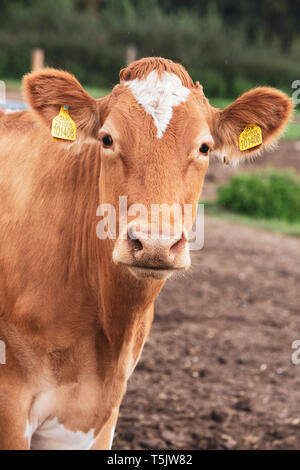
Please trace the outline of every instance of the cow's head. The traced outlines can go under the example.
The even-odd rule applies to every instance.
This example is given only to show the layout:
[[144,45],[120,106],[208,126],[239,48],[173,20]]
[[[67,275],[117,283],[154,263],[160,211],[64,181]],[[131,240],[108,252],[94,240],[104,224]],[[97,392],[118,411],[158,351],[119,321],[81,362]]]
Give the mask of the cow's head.
[[[95,100],[85,91],[74,77],[66,72],[49,69],[25,76],[25,90],[28,101],[49,128],[52,120],[58,113],[60,106],[69,105],[70,114],[77,126],[79,146],[85,140],[93,139],[99,143],[99,157],[101,161],[99,192],[101,204],[111,204],[116,208],[118,221],[119,196],[126,196],[128,209],[134,204],[140,204],[140,210],[128,214],[128,221],[122,228],[117,224],[117,238],[112,251],[113,262],[126,265],[136,277],[151,277],[165,280],[173,271],[187,269],[190,264],[187,233],[191,227],[191,220],[186,221],[177,209],[189,204],[194,218],[210,156],[213,151],[228,162],[232,162],[255,155],[277,138],[289,120],[293,108],[291,100],[282,92],[271,88],[257,88],[245,93],[224,110],[213,108],[204,95],[201,85],[195,84],[182,66],[161,58],[146,58],[132,64],[120,72],[120,82],[106,98]],[[262,143],[248,150],[239,150],[239,135],[250,123],[259,126],[262,132]],[[153,215],[157,209],[158,205],[164,204],[170,211],[154,219]]]

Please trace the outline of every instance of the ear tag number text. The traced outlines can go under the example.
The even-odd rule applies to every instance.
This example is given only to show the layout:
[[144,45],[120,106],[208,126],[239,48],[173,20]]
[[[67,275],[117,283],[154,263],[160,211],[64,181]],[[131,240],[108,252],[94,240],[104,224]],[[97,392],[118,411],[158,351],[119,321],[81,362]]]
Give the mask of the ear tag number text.
[[69,107],[65,105],[66,106],[61,106],[59,114],[52,120],[52,125],[51,134],[54,140],[65,140],[74,141],[76,138],[76,124],[72,119],[69,114]]
[[246,126],[244,130],[242,132],[239,137],[239,150],[244,151],[262,144],[262,132],[260,127],[256,125],[252,124],[247,126]]

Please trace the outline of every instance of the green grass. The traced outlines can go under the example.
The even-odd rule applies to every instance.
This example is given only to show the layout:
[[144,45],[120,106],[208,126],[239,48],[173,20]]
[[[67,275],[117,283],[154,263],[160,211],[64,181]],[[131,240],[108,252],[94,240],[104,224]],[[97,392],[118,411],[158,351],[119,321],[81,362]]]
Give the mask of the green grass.
[[21,85],[21,80],[17,79],[9,79],[0,77],[1,81],[3,81],[5,84],[7,89],[9,89],[16,90],[16,91],[20,89]]
[[84,86],[85,90],[92,96],[95,98],[100,98],[108,95],[111,91],[109,88],[105,88],[88,86]]
[[205,210],[205,214],[211,215],[225,219],[232,222],[242,223],[243,224],[277,233],[283,234],[289,236],[296,237],[300,237],[300,221],[291,223],[286,221],[274,219],[259,219],[244,215],[236,214],[225,210],[221,208],[214,202],[209,202],[201,201],[201,203],[204,203]]
[[[296,140],[300,140],[300,121],[289,124],[289,125],[283,135],[284,140],[285,139]],[[300,115],[299,111],[298,112]]]
[[[109,94],[111,90],[108,88],[102,87],[84,86],[84,87],[92,96],[96,98],[100,98]],[[0,78],[5,84],[7,89],[14,90],[19,90],[21,86],[21,80],[17,79],[11,79],[1,78],[0,76]]]
[[234,100],[235,99],[225,98],[209,98],[209,101],[212,106],[223,109],[224,108],[231,104]]

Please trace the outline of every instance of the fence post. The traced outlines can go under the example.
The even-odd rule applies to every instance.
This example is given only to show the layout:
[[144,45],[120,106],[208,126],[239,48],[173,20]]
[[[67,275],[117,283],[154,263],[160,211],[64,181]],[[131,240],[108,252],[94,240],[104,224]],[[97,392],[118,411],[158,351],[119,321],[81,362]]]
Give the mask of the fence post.
[[41,49],[40,48],[32,50],[31,55],[31,71],[33,72],[38,71],[44,68],[44,51]]
[[126,50],[126,63],[127,67],[129,65],[137,59],[137,47],[134,45],[129,45]]

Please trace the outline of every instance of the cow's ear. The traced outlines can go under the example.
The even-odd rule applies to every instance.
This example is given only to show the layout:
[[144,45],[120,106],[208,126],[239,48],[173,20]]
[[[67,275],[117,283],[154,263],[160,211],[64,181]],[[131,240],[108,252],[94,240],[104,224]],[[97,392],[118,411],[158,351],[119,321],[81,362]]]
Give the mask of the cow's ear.
[[78,132],[86,136],[95,136],[100,124],[100,107],[99,100],[96,100],[89,95],[73,75],[64,71],[48,68],[41,71],[28,74],[23,78],[23,88],[26,99],[32,109],[36,112],[38,116],[50,129],[53,118],[59,114],[60,107],[65,105],[69,107],[69,114],[75,123]]
[[[252,156],[258,153],[265,147],[271,146],[281,134],[291,117],[293,110],[293,104],[291,99],[284,93],[276,89],[265,87],[259,87],[243,94],[234,102],[223,110],[217,110],[214,114],[213,130],[215,145],[215,149],[220,156],[228,163]],[[244,150],[240,142],[240,136],[247,126],[254,126],[259,126],[261,132],[262,142],[248,149]],[[256,141],[256,139],[260,132],[257,127],[252,127],[253,131],[247,129],[249,138],[248,143],[252,146]]]

